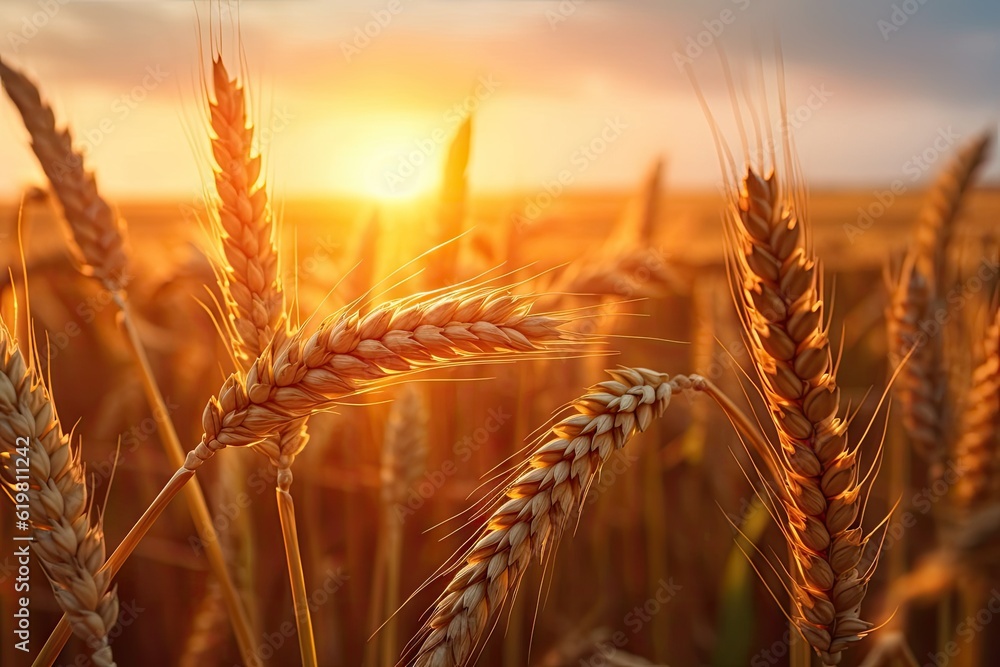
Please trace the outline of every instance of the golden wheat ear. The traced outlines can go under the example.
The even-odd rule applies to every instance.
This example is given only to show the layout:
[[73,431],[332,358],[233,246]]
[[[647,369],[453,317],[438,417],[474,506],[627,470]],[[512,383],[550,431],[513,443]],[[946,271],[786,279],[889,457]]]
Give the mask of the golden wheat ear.
[[213,58],[212,77],[214,99],[209,101],[212,154],[217,166],[214,173],[217,202],[214,228],[222,251],[217,272],[226,300],[233,333],[232,342],[235,354],[246,370],[276,336],[283,334],[286,322],[283,290],[278,271],[278,255],[271,211],[261,172],[262,156],[253,151],[254,128],[248,117],[243,86],[236,78],[231,78],[220,55]]
[[609,372],[613,379],[597,384],[571,405],[575,413],[553,426],[523,466],[523,471],[507,488],[499,506],[495,508],[479,538],[462,557],[449,584],[434,605],[425,624],[404,653],[404,661],[416,667],[458,667],[470,664],[505,603],[513,596],[532,558],[544,559],[551,557],[563,532],[579,513],[593,482],[608,458],[665,412],[672,396],[692,387],[692,379],[639,368],[622,368]]
[[900,406],[902,421],[910,444],[929,465],[928,476],[932,481],[938,479],[942,473],[947,452],[945,429],[943,386],[941,382],[942,349],[939,340],[929,338],[920,328],[927,320],[933,300],[930,278],[918,268],[918,255],[911,251],[905,258],[891,296],[886,316],[890,363],[900,371],[893,386],[893,392]]
[[934,318],[935,309],[942,307],[949,279],[950,268],[948,261],[955,224],[962,206],[979,170],[986,160],[993,141],[993,132],[984,132],[961,147],[939,173],[927,193],[916,222],[915,243],[906,255],[901,269],[893,284],[887,315],[887,325],[890,363],[898,367],[906,357],[893,389],[901,407],[902,421],[910,442],[929,466],[928,475],[931,482],[938,480],[943,473],[948,455],[949,407],[946,350],[943,331],[930,335],[921,328]]
[[731,200],[728,230],[733,285],[748,344],[755,361],[762,393],[777,431],[779,475],[774,484],[791,492],[778,496],[785,515],[784,531],[792,559],[790,571],[795,626],[828,666],[840,663],[842,652],[865,635],[872,625],[861,618],[860,608],[873,568],[858,569],[867,538],[859,525],[862,503],[857,446],[848,446],[845,423],[840,417],[840,396],[824,312],[819,265],[806,240],[804,226],[789,188],[782,189],[774,169],[764,177],[750,166]]
[[972,185],[978,172],[988,158],[994,139],[991,129],[984,132],[962,145],[941,171],[928,191],[916,224],[916,248],[918,259],[918,269],[928,280],[933,293],[941,293],[945,288],[947,277],[947,257],[950,250],[955,224],[968,191]]
[[982,332],[977,364],[972,375],[970,387],[965,399],[954,456],[957,469],[961,471],[954,492],[956,505],[964,513],[973,512],[985,506],[992,500],[996,500],[1000,482],[1000,385],[1000,307],[994,300],[992,317]]
[[462,249],[463,243],[459,238],[465,230],[466,221],[467,183],[467,171],[470,154],[472,134],[472,116],[468,116],[461,124],[451,142],[443,170],[437,213],[437,244],[445,244],[434,254],[430,279],[434,282],[433,287],[438,287],[454,284],[461,276]]
[[121,291],[129,280],[124,224],[98,192],[94,174],[85,168],[82,153],[73,149],[71,135],[68,129],[57,130],[53,110],[42,100],[37,86],[20,72],[0,61],[0,78],[8,95],[18,110],[31,138],[31,146],[61,206],[75,243],[71,246],[77,256],[83,271],[96,277],[112,292]]
[[397,394],[385,423],[381,454],[381,520],[379,530],[379,552],[384,555],[377,565],[382,570],[376,574],[370,614],[372,628],[377,627],[379,618],[391,613],[381,630],[377,650],[371,651],[369,664],[390,665],[399,652],[398,639],[398,618],[393,612],[399,607],[400,587],[404,549],[403,516],[400,511],[407,508],[407,495],[425,472],[428,450],[428,424],[430,417],[425,387],[413,382],[403,385]]
[[104,571],[105,541],[101,518],[95,514],[87,489],[79,450],[72,447],[70,435],[64,432],[49,391],[40,374],[30,351],[25,355],[4,323],[0,321],[0,453],[4,490],[19,508],[26,507],[30,517],[30,540],[16,542],[18,554],[30,552],[37,556],[51,584],[60,608],[67,614],[73,633],[85,642],[94,665],[109,667],[115,664],[108,636],[118,621],[119,603],[110,573]]

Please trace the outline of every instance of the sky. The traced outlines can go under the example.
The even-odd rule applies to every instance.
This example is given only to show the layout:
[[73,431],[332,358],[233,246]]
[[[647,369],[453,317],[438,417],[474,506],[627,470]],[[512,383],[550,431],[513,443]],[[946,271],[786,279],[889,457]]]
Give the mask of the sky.
[[[235,67],[240,49],[270,184],[284,196],[344,194],[395,198],[422,194],[436,185],[450,138],[468,113],[474,113],[470,183],[474,192],[535,191],[549,187],[623,189],[635,187],[654,159],[664,156],[668,188],[712,188],[722,175],[709,122],[695,92],[696,83],[734,154],[741,155],[732,99],[751,100],[758,113],[742,117],[753,144],[753,118],[778,119],[780,75],[801,172],[812,187],[886,188],[894,179],[929,176],[940,158],[984,128],[995,128],[1000,104],[1000,4],[989,0],[708,0],[692,1],[502,0],[249,1],[236,4],[187,0],[114,2],[71,0],[10,0],[0,4],[0,58],[34,76],[61,123],[68,123],[103,191],[110,197],[196,197],[209,176],[203,76],[213,41]],[[0,103],[0,194],[10,195],[42,180],[15,109]],[[995,163],[986,176],[1000,176]]]

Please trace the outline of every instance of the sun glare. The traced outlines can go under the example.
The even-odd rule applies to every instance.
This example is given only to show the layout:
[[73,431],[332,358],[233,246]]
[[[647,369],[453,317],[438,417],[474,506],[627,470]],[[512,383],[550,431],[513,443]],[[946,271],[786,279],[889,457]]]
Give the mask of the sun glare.
[[362,163],[365,194],[383,201],[411,201],[430,194],[438,186],[440,175],[447,153],[447,142],[437,143],[412,123],[395,122],[381,127],[376,137],[370,138]]

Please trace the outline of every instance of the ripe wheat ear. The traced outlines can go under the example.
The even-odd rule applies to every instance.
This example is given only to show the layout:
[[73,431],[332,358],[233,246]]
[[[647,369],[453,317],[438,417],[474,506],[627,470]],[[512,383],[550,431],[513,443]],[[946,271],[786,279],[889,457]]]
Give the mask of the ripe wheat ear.
[[875,565],[858,570],[867,540],[859,524],[862,504],[857,447],[847,446],[846,425],[839,417],[840,399],[820,291],[819,265],[804,237],[804,221],[798,216],[795,198],[781,188],[773,169],[765,178],[749,167],[737,191],[732,195],[727,228],[734,289],[748,344],[761,382],[761,390],[778,434],[779,477],[774,484],[790,491],[778,495],[786,520],[783,528],[792,558],[791,585],[795,614],[793,622],[826,665],[839,665],[844,650],[867,634],[872,625],[861,618],[860,607]]
[[575,413],[553,426],[547,439],[530,455],[522,473],[508,487],[501,505],[492,513],[480,537],[463,556],[455,574],[431,610],[428,620],[404,653],[405,661],[415,667],[461,667],[471,663],[478,647],[506,601],[512,596],[532,558],[544,559],[552,555],[563,532],[581,508],[586,495],[605,461],[638,433],[646,430],[654,419],[662,415],[673,395],[692,387],[693,380],[681,375],[673,377],[646,369],[621,368],[610,372],[613,379],[597,384],[571,405]]
[[[115,664],[108,637],[118,620],[118,598],[109,573],[105,571],[105,539],[100,518],[95,519],[85,480],[85,471],[80,459],[80,452],[71,446],[70,435],[64,432],[49,391],[39,373],[33,350],[29,348],[26,356],[4,323],[0,321],[0,454],[5,492],[13,500],[29,506],[33,553],[38,557],[75,635],[85,642],[95,666],[111,667]],[[18,450],[27,447],[28,470],[12,465],[24,454]],[[20,480],[19,473],[28,472],[28,481]]]

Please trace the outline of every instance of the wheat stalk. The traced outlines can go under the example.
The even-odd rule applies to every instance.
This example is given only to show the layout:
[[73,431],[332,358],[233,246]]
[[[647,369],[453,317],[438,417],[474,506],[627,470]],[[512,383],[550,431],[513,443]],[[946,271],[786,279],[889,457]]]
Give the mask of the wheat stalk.
[[665,410],[673,395],[691,386],[691,380],[683,376],[673,377],[646,369],[621,368],[610,372],[613,379],[597,384],[571,405],[576,412],[553,426],[547,439],[531,454],[520,475],[509,485],[499,506],[493,511],[480,537],[462,557],[460,567],[437,600],[424,626],[411,643],[416,649],[408,663],[418,667],[457,667],[470,664],[477,648],[502,606],[516,589],[531,559],[551,557],[562,533],[580,509],[594,479],[605,462],[637,433],[643,431]]
[[[403,526],[398,510],[406,505],[408,492],[425,470],[427,453],[427,425],[429,418],[426,399],[418,386],[411,383],[402,388],[386,420],[381,462],[382,520],[380,535],[381,551],[384,555],[384,594],[373,603],[373,613],[377,612],[380,601],[385,611],[391,614],[399,607],[399,584],[403,552]],[[398,651],[397,642],[398,617],[393,614],[386,622],[382,632],[380,644],[381,660],[382,667],[392,667]]]
[[209,104],[212,134],[211,147],[216,164],[215,183],[218,197],[216,231],[225,262],[219,269],[220,282],[225,294],[234,333],[232,346],[243,368],[248,368],[275,336],[283,333],[285,323],[284,300],[278,269],[278,254],[274,244],[272,219],[266,191],[261,175],[262,156],[252,150],[254,128],[247,118],[244,89],[235,77],[231,79],[220,56],[213,58],[212,76],[215,98]]
[[858,566],[867,539],[858,525],[861,501],[856,447],[847,447],[845,423],[838,417],[840,392],[836,382],[821,296],[818,266],[804,239],[803,221],[797,216],[793,198],[783,193],[773,170],[765,179],[749,167],[738,192],[733,195],[728,225],[734,288],[748,343],[756,363],[764,395],[781,444],[776,453],[780,469],[775,485],[790,490],[779,497],[788,519],[784,529],[794,566],[791,573],[795,625],[827,665],[839,664],[843,650],[866,634],[871,625],[860,618],[860,607],[873,568],[860,572]]
[[946,398],[947,375],[945,368],[943,332],[929,333],[923,331],[920,326],[934,321],[935,310],[943,306],[943,297],[947,275],[947,259],[955,222],[967,192],[992,143],[992,133],[986,132],[963,146],[940,172],[927,194],[916,224],[916,244],[907,255],[893,290],[887,316],[890,362],[897,367],[909,353],[909,358],[899,373],[894,390],[901,406],[903,423],[912,444],[929,465],[929,477],[933,482],[942,474],[947,453],[946,438]]
[[[57,130],[52,109],[42,101],[37,86],[22,74],[0,62],[0,79],[19,112],[32,139],[32,147],[62,206],[85,271],[98,278],[112,294],[113,301],[122,313],[122,323],[140,371],[147,400],[155,414],[169,415],[158,387],[126,297],[127,269],[123,223],[115,217],[107,203],[99,195],[93,175],[85,170],[81,155],[72,149],[72,139],[68,130]],[[236,636],[245,661],[252,655],[253,641],[248,620],[227,571],[208,508],[199,484],[194,483],[187,492],[189,507],[198,533],[206,547],[206,554],[213,572],[224,588]],[[172,464],[180,467],[185,455],[170,419],[157,419],[156,423],[162,437],[163,446]],[[69,636],[69,625],[61,620],[36,659],[38,664],[51,664]]]
[[929,337],[920,327],[931,320],[929,316],[933,299],[929,277],[918,268],[918,255],[911,253],[906,256],[897,282],[892,294],[886,316],[889,345],[889,358],[894,367],[902,365],[893,388],[901,407],[902,420],[910,443],[929,464],[929,477],[933,480],[939,478],[943,471],[946,446],[943,408],[944,398],[941,367],[942,344],[936,337]]
[[938,295],[944,287],[948,253],[955,222],[967,191],[988,154],[993,138],[992,132],[987,131],[960,147],[941,172],[928,192],[917,221],[916,242],[918,258],[918,269],[928,280],[933,294]]
[[[100,519],[93,520],[79,450],[72,449],[70,435],[64,433],[48,389],[39,374],[30,349],[26,358],[6,325],[0,321],[0,455],[4,459],[3,476],[5,490],[12,499],[26,491],[33,539],[33,551],[39,558],[52,585],[57,602],[67,615],[74,634],[86,643],[94,664],[104,667],[115,664],[107,635],[118,620],[118,597],[110,576],[101,570],[105,560],[105,539]],[[12,459],[18,456],[17,448],[28,447],[29,465],[29,482],[18,481]]]
[[957,506],[966,512],[985,505],[997,488],[997,467],[1000,460],[1000,307],[994,304],[992,321],[988,323],[982,339],[981,357],[972,375],[970,388],[967,395],[955,450],[955,458],[958,469],[962,471],[955,488],[955,497]]
[[129,278],[123,223],[98,192],[93,173],[85,170],[82,154],[72,148],[72,138],[68,129],[57,130],[52,109],[43,101],[36,86],[21,73],[0,62],[0,78],[8,94],[20,113],[31,138],[31,146],[60,203],[76,243],[73,249],[77,252],[82,270],[95,276],[113,293],[123,289]]

